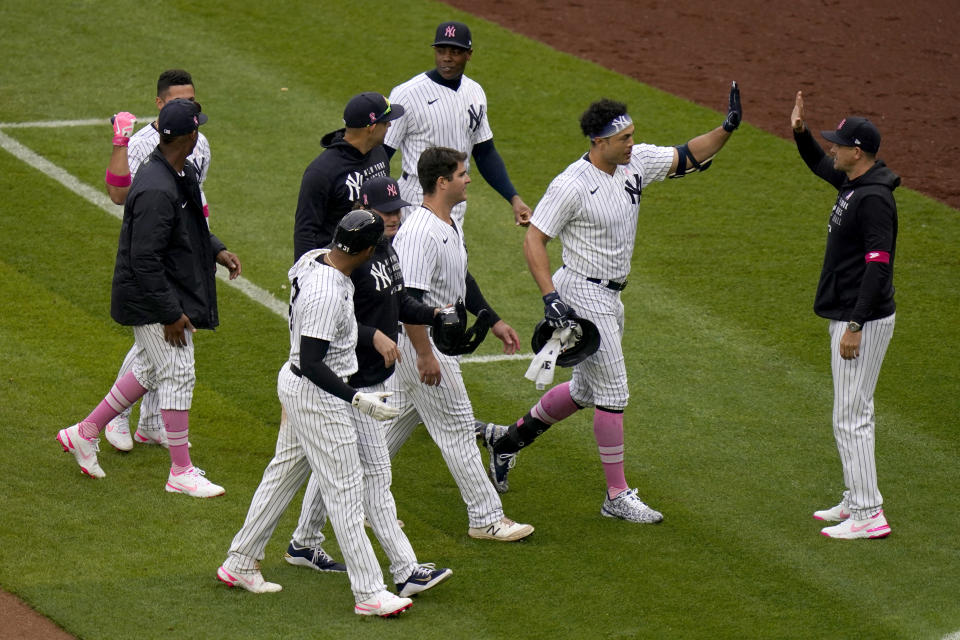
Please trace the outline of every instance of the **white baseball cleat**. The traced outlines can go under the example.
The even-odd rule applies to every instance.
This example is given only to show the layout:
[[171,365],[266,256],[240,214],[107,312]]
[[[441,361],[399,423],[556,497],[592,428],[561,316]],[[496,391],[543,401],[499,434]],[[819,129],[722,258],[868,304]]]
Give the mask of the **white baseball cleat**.
[[162,427],[156,430],[145,430],[139,427],[134,434],[133,439],[136,443],[148,445],[158,445],[168,449],[165,429]]
[[217,579],[231,587],[239,587],[256,594],[279,592],[282,590],[282,586],[278,584],[265,581],[260,571],[256,570],[249,572],[243,572],[228,570],[224,566],[220,566],[217,572]]
[[882,510],[870,518],[860,520],[850,517],[839,524],[821,529],[821,534],[827,537],[841,539],[857,539],[861,538],[872,539],[886,537],[891,533],[891,529]]
[[108,423],[105,429],[105,436],[108,442],[115,448],[120,451],[129,451],[133,449],[133,441],[130,433],[129,424],[129,414],[125,413],[121,413]]
[[355,604],[355,613],[359,615],[371,616],[390,617],[398,615],[411,607],[412,603],[411,599],[403,597],[399,597],[387,591],[381,591],[367,599]]
[[821,510],[813,512],[813,518],[818,520],[830,522],[841,522],[848,519],[851,515],[847,501],[844,499],[839,504],[829,509]]
[[605,499],[601,509],[601,514],[606,517],[617,518],[637,523],[654,524],[661,522],[663,518],[662,513],[653,509],[644,503],[637,495],[638,489],[628,489],[619,494],[613,499],[609,498],[609,494],[605,492]]
[[174,475],[172,469],[169,475],[165,490],[172,493],[183,493],[193,497],[204,498],[220,496],[226,492],[224,488],[211,482],[205,478],[205,471],[192,466],[188,470],[178,475]]
[[58,431],[56,438],[65,451],[73,454],[83,473],[94,478],[105,478],[105,473],[98,463],[97,454],[99,450],[99,439],[87,440],[79,434],[79,423]]
[[534,526],[527,524],[523,524],[517,523],[503,516],[500,520],[483,527],[470,527],[467,534],[472,538],[479,539],[483,539],[508,542],[520,540],[528,536],[534,532]]

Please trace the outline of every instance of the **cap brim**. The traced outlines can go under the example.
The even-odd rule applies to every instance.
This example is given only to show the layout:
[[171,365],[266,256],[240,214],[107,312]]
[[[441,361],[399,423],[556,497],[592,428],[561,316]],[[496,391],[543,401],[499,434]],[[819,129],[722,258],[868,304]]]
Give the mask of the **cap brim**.
[[850,140],[848,140],[840,136],[837,131],[821,131],[821,136],[825,139],[836,144],[843,146],[857,146]]
[[432,44],[433,47],[440,46],[450,46],[466,50],[470,50],[470,47],[463,45],[461,42],[445,40],[437,41]]
[[404,107],[402,105],[395,103],[391,103],[390,108],[390,112],[385,115],[376,121],[379,122],[383,122],[392,121],[397,119],[404,115],[405,111]]
[[197,114],[198,122],[198,126],[203,124],[207,122],[209,117],[205,114],[201,112],[201,113]]
[[399,198],[385,203],[379,206],[374,206],[373,208],[379,211],[390,213],[397,211],[405,207],[413,205]]

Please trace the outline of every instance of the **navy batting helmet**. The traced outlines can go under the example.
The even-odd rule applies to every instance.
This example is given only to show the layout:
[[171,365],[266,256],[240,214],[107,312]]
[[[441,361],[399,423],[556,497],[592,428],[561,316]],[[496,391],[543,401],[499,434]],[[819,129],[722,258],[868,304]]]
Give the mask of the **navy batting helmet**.
[[334,238],[334,246],[348,254],[355,255],[378,243],[384,232],[384,225],[381,218],[368,210],[360,209],[346,214],[338,224]]
[[[598,350],[600,343],[600,335],[595,323],[577,316],[573,325],[573,334],[576,339],[573,344],[563,349],[557,358],[556,364],[560,366],[571,367],[581,362]],[[553,336],[555,329],[542,319],[536,326],[532,336],[531,345],[534,353],[538,353]]]

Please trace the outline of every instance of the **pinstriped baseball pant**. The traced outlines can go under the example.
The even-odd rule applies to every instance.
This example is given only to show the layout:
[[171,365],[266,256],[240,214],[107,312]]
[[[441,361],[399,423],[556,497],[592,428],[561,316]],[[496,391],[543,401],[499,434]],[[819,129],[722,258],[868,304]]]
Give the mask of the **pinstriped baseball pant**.
[[[349,407],[357,433],[359,455],[364,477],[363,496],[364,509],[373,531],[390,561],[390,570],[396,582],[400,583],[409,578],[417,563],[416,556],[408,539],[398,525],[395,500],[390,490],[392,478],[391,462],[384,435],[385,423],[376,420],[353,407]],[[302,546],[320,546],[325,539],[321,531],[327,519],[327,515],[317,476],[311,475],[304,497],[298,525],[293,534],[293,540]],[[386,385],[382,383],[376,385],[356,390],[369,393],[386,391]]]
[[847,322],[832,320],[829,324],[831,339],[831,358],[834,392],[833,429],[842,465],[846,491],[844,495],[849,501],[851,516],[856,519],[864,519],[876,514],[882,508],[883,500],[878,488],[875,455],[875,427],[874,394],[883,360],[894,330],[895,313],[887,317],[863,323],[859,357],[848,361],[841,358],[839,348],[841,338],[847,327]]
[[278,376],[278,395],[288,417],[287,423],[281,425],[274,457],[268,465],[253,497],[243,526],[233,539],[225,566],[236,571],[251,571],[264,556],[264,550],[282,515],[311,472],[317,477],[323,499],[329,510],[331,522],[343,555],[355,600],[359,602],[385,589],[381,570],[363,523],[362,487],[363,483],[355,431],[347,403],[318,388],[306,378],[294,376],[286,363]]
[[185,331],[186,346],[176,347],[165,341],[163,324],[149,324],[133,327],[136,353],[133,365],[133,372],[139,383],[149,391],[156,391],[158,409],[175,410],[187,410],[191,408],[193,391],[196,383],[193,335],[190,331]]

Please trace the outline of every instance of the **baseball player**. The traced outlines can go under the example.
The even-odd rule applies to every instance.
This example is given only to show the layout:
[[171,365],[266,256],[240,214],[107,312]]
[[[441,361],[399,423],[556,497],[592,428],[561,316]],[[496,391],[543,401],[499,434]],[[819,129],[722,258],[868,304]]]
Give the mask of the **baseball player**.
[[[535,528],[527,524],[520,524],[504,517],[501,499],[486,480],[481,458],[475,443],[473,410],[464,385],[458,358],[433,351],[419,352],[414,345],[430,340],[425,327],[405,324],[398,340],[400,354],[395,375],[388,380],[388,389],[395,394],[395,404],[402,416],[388,426],[386,437],[391,456],[395,454],[421,419],[440,450],[467,506],[469,524],[468,535],[474,538],[507,541],[519,540],[531,534]],[[422,154],[417,169],[424,193],[422,205],[407,217],[394,242],[408,291],[429,306],[440,307],[449,301],[467,297],[467,254],[460,226],[452,216],[452,208],[466,198],[466,188],[470,181],[465,166],[466,154],[453,149],[431,147]],[[490,330],[504,343],[505,352],[514,353],[519,347],[519,340],[514,329],[498,318]]]
[[[444,22],[437,27],[434,42],[435,69],[417,75],[392,90],[389,100],[403,103],[410,114],[388,132],[384,143],[389,157],[398,149],[402,156],[401,196],[412,204],[421,202],[423,193],[417,173],[417,162],[426,148],[434,146],[451,147],[472,156],[482,176],[512,207],[516,224],[525,226],[529,223],[531,211],[521,198],[509,178],[504,162],[495,147],[489,121],[486,95],[481,86],[463,73],[472,55],[472,39],[469,27],[461,22]],[[454,207],[452,216],[462,229],[467,203],[461,202]],[[468,159],[464,166],[470,167]]]
[[803,95],[798,91],[790,121],[800,156],[813,172],[839,191],[829,218],[827,244],[814,306],[814,313],[829,320],[832,373],[834,389],[833,430],[841,460],[846,489],[839,505],[813,513],[816,520],[839,523],[820,530],[827,537],[845,539],[886,537],[891,531],[884,514],[882,496],[878,488],[875,455],[875,419],[873,398],[883,360],[895,326],[893,272],[898,226],[897,209],[893,194],[901,179],[876,158],[881,138],[878,129],[866,118],[849,117],[842,120],[835,131],[824,131],[821,135],[831,143],[828,157],[805,125]]
[[320,141],[325,150],[307,166],[303,176],[296,210],[294,236],[295,261],[309,250],[328,246],[339,221],[353,206],[359,195],[362,183],[372,177],[389,175],[389,159],[382,143],[391,123],[404,115],[404,107],[388,100],[378,93],[368,92],[353,96],[343,112],[344,128],[326,134]]
[[210,497],[223,494],[225,489],[208,481],[201,470],[192,465],[188,443],[189,412],[195,382],[193,333],[197,328],[214,329],[218,324],[215,275],[216,261],[229,268],[233,278],[240,273],[240,262],[208,228],[202,210],[199,184],[194,166],[186,160],[198,140],[198,126],[207,121],[198,104],[182,98],[168,101],[159,115],[160,144],[142,165],[126,199],[111,295],[111,314],[118,323],[133,327],[136,351],[132,371],[121,377],[97,408],[84,420],[59,432],[57,438],[64,450],[73,453],[83,472],[98,479],[106,476],[97,461],[98,436],[109,421],[151,389],[157,393],[158,403],[167,434],[171,466],[165,490],[197,497]]
[[[635,126],[624,104],[605,99],[592,103],[580,119],[581,130],[590,140],[589,151],[553,180],[535,210],[524,241],[524,250],[530,271],[543,295],[546,321],[558,328],[568,325],[575,314],[596,324],[601,337],[599,349],[574,367],[571,381],[552,387],[529,412],[507,429],[490,424],[484,430],[483,437],[490,453],[490,476],[500,493],[508,490],[507,474],[520,448],[526,447],[553,424],[586,407],[594,406],[594,432],[607,485],[601,515],[641,523],[661,522],[663,515],[645,504],[625,480],[623,414],[628,398],[625,358],[621,343],[624,326],[624,309],[620,297],[630,270],[642,193],[651,183],[705,169],[742,121],[738,86],[733,82],[729,98],[729,113],[721,126],[674,148],[634,143]],[[563,265],[551,274],[547,244],[555,236],[561,241]]]
[[363,476],[350,404],[377,421],[397,415],[383,400],[390,394],[356,392],[345,380],[357,371],[356,349],[358,330],[353,308],[354,287],[349,275],[371,258],[384,230],[382,219],[368,211],[358,210],[343,217],[336,227],[333,247],[308,251],[290,268],[290,353],[278,376],[278,394],[288,419],[281,424],[276,450],[254,495],[245,522],[232,541],[228,557],[216,574],[224,583],[256,593],[278,592],[282,586],[265,581],[258,567],[266,545],[285,509],[311,472],[315,475],[345,558],[357,615],[394,616],[410,607],[411,600],[388,592],[370,541],[364,531]]
[[[119,112],[112,119],[114,133],[113,148],[105,178],[107,192],[113,202],[120,205],[124,204],[133,178],[139,168],[157,146],[160,138],[156,120],[133,134],[136,118],[128,112]],[[136,433],[131,437],[129,426],[130,407],[107,424],[105,435],[109,443],[120,451],[132,451],[134,441],[143,444],[156,444],[167,446],[166,434],[158,407],[156,394],[148,391],[142,400]],[[195,102],[195,89],[191,75],[186,71],[179,69],[169,69],[160,74],[157,84],[156,106],[159,112],[168,101],[175,99],[186,99]],[[197,173],[200,185],[204,216],[209,217],[209,208],[202,188],[207,176],[211,155],[209,142],[202,132],[198,132],[197,144],[187,161],[192,163]],[[127,354],[118,373],[118,380],[131,371],[137,348],[132,347]]]
[[[347,382],[363,393],[386,392],[385,381],[391,376],[400,353],[396,344],[399,320],[415,324],[430,324],[438,310],[415,301],[406,291],[397,256],[390,243],[399,228],[402,208],[410,205],[400,198],[397,182],[385,175],[364,181],[357,204],[371,210],[384,221],[384,238],[376,247],[373,258],[353,271],[350,278],[355,287],[354,305],[358,328],[357,358],[358,369]],[[363,492],[364,510],[373,530],[390,561],[390,568],[400,596],[409,596],[433,587],[453,575],[450,569],[437,569],[433,563],[419,564],[408,539],[398,523],[394,498],[390,491],[391,477],[390,458],[381,424],[354,408],[353,419],[364,480]],[[331,561],[320,546],[325,539],[321,532],[327,518],[317,475],[313,475],[308,483],[299,522],[285,557],[288,563],[325,571],[331,571]],[[426,341],[425,350],[431,349]]]

